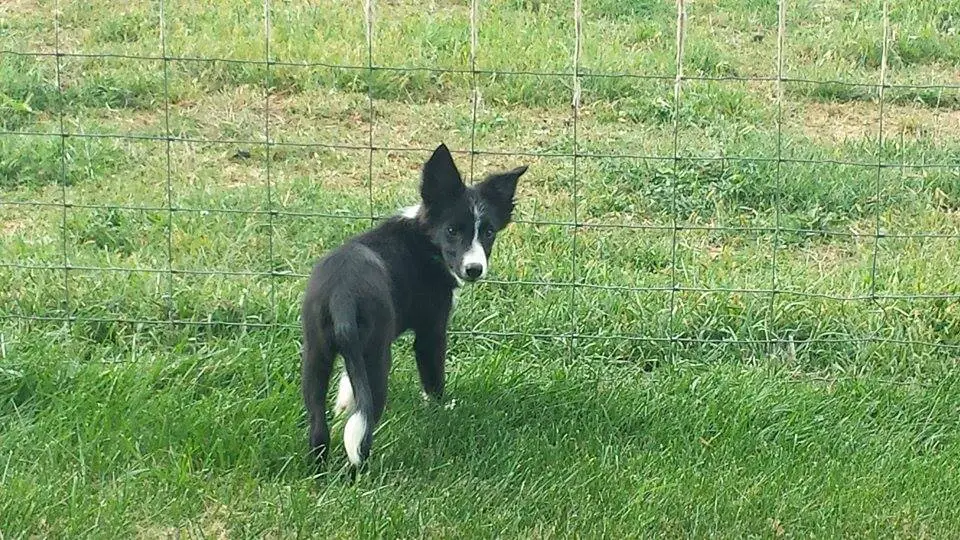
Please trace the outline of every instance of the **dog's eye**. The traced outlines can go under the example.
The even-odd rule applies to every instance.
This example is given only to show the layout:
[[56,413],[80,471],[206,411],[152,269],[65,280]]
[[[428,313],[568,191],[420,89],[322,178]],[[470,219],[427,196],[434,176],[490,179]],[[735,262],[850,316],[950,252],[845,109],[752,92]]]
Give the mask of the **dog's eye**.
[[493,237],[494,235],[494,231],[492,228],[488,227],[483,231],[484,236],[488,239]]
[[451,237],[456,236],[457,232],[455,228],[451,226],[446,228],[446,234]]

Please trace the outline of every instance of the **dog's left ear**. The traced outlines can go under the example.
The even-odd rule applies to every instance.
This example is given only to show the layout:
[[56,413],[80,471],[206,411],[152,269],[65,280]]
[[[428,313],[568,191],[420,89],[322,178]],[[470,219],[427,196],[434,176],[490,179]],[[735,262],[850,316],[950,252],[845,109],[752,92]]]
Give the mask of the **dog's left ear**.
[[440,144],[423,166],[420,192],[424,204],[429,212],[432,208],[441,206],[454,200],[463,193],[466,187],[449,151],[445,144]]
[[518,180],[527,170],[528,166],[521,166],[509,171],[490,175],[479,185],[479,191],[484,199],[490,202],[502,211],[504,216],[508,222],[514,208],[514,197]]

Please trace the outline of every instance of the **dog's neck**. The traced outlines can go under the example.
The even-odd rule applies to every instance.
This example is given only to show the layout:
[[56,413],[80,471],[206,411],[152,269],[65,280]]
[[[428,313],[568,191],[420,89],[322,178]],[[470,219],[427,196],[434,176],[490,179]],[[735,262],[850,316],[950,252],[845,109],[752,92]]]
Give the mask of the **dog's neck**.
[[[422,217],[422,211],[423,207],[421,203],[401,208],[399,215],[401,218],[413,221],[419,223]],[[445,265],[441,254],[437,253],[434,257],[434,262],[444,268],[453,280],[454,284],[453,288],[454,292],[464,285],[464,281]]]

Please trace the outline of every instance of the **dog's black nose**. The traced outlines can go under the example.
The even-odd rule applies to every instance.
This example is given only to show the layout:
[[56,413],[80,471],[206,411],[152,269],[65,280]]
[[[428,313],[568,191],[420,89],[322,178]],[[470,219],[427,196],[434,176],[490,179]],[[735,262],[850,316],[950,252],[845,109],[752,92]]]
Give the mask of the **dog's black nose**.
[[470,280],[474,280],[478,279],[481,275],[483,271],[482,265],[478,264],[471,264],[466,266],[465,271],[466,275]]

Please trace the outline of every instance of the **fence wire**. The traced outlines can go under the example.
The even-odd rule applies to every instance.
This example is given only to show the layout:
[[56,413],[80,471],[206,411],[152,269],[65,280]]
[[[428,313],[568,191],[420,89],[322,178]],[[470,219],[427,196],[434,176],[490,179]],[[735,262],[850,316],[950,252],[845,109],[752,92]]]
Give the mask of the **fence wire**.
[[[307,274],[277,270],[275,247],[275,220],[285,217],[374,222],[386,216],[377,214],[374,202],[374,152],[427,153],[431,148],[380,145],[375,136],[376,111],[373,91],[376,72],[421,72],[469,75],[471,119],[469,149],[450,149],[455,154],[469,156],[469,180],[475,182],[475,163],[477,156],[517,156],[572,159],[572,220],[516,219],[522,225],[562,227],[571,231],[571,280],[487,280],[505,286],[569,288],[570,320],[556,322],[556,333],[456,330],[452,334],[565,340],[572,363],[576,359],[579,340],[617,340],[669,344],[675,357],[679,346],[712,343],[782,347],[784,338],[771,335],[753,339],[729,338],[718,339],[583,332],[577,314],[577,293],[579,289],[637,293],[663,293],[669,295],[670,327],[675,328],[678,293],[712,293],[769,295],[768,328],[773,328],[777,297],[815,298],[843,302],[879,302],[885,300],[960,300],[960,293],[893,294],[877,291],[878,258],[882,239],[959,239],[960,235],[934,232],[883,232],[880,204],[876,204],[875,227],[872,233],[784,226],[781,219],[784,165],[805,164],[860,167],[876,170],[875,201],[883,200],[882,179],[885,169],[903,169],[904,164],[884,161],[884,111],[887,89],[960,91],[960,84],[895,84],[887,81],[889,40],[888,0],[882,2],[883,16],[879,80],[871,82],[798,78],[785,74],[786,0],[778,1],[775,77],[701,76],[684,74],[684,48],[686,41],[686,0],[676,0],[675,71],[674,75],[595,72],[581,66],[584,37],[581,0],[572,0],[571,14],[573,25],[571,71],[495,70],[478,67],[479,0],[469,0],[469,69],[378,65],[374,61],[374,34],[376,30],[376,1],[365,0],[362,11],[365,37],[365,65],[318,62],[291,62],[274,59],[271,49],[271,1],[263,1],[264,31],[263,60],[180,56],[170,54],[167,38],[166,1],[159,0],[159,55],[142,55],[63,51],[60,2],[53,11],[55,43],[53,52],[2,50],[2,54],[55,60],[58,108],[57,131],[1,130],[0,137],[58,137],[60,201],[2,200],[1,205],[60,209],[60,265],[0,261],[0,268],[63,272],[63,314],[7,314],[2,317],[30,321],[118,323],[137,325],[184,325],[297,329],[297,325],[278,322],[277,278],[306,278]],[[94,133],[67,129],[64,112],[68,103],[64,91],[63,62],[69,59],[115,59],[162,63],[163,79],[163,135]],[[776,100],[776,156],[683,156],[680,145],[681,111],[684,84],[695,82],[774,83]],[[354,71],[366,77],[367,132],[365,145],[323,141],[297,142],[272,140],[271,108],[274,67],[318,68]],[[872,89],[876,94],[879,111],[876,161],[800,158],[783,156],[784,90],[785,84],[821,84]],[[175,134],[171,128],[170,64],[187,62],[239,64],[264,67],[263,139],[197,138]],[[554,77],[571,80],[572,153],[544,151],[482,149],[477,147],[478,110],[482,107],[480,76]],[[672,150],[670,155],[583,152],[579,141],[583,80],[587,78],[619,78],[665,82],[673,84]],[[164,206],[77,203],[68,199],[67,141],[74,138],[162,142],[165,154]],[[774,163],[777,185],[772,226],[724,226],[684,224],[679,216],[677,182],[683,162],[713,162]],[[275,203],[271,153],[283,147],[366,151],[368,214],[282,210]],[[251,210],[181,206],[174,199],[172,145],[182,143],[264,147],[265,209]],[[583,159],[627,159],[662,163],[673,168],[670,225],[610,222],[582,219],[579,177]],[[71,263],[68,246],[70,209],[151,211],[166,214],[166,264],[162,267],[85,266]],[[267,218],[267,254],[269,271],[212,270],[177,268],[173,236],[176,216],[191,213],[261,215]],[[678,236],[684,231],[772,234],[769,288],[698,287],[682,285],[678,277]],[[872,240],[870,285],[867,294],[829,294],[789,288],[776,273],[784,234],[811,235]],[[659,232],[670,236],[670,285],[646,287],[585,282],[578,278],[580,258],[579,238],[585,227]],[[72,272],[133,272],[155,274],[164,278],[166,319],[114,317],[77,317],[71,291]],[[242,276],[268,279],[270,321],[241,321],[178,319],[174,302],[177,276]],[[960,350],[959,344],[875,336],[811,337],[815,343],[884,343],[929,347],[949,351]],[[912,169],[958,169],[960,163],[911,163]]]

